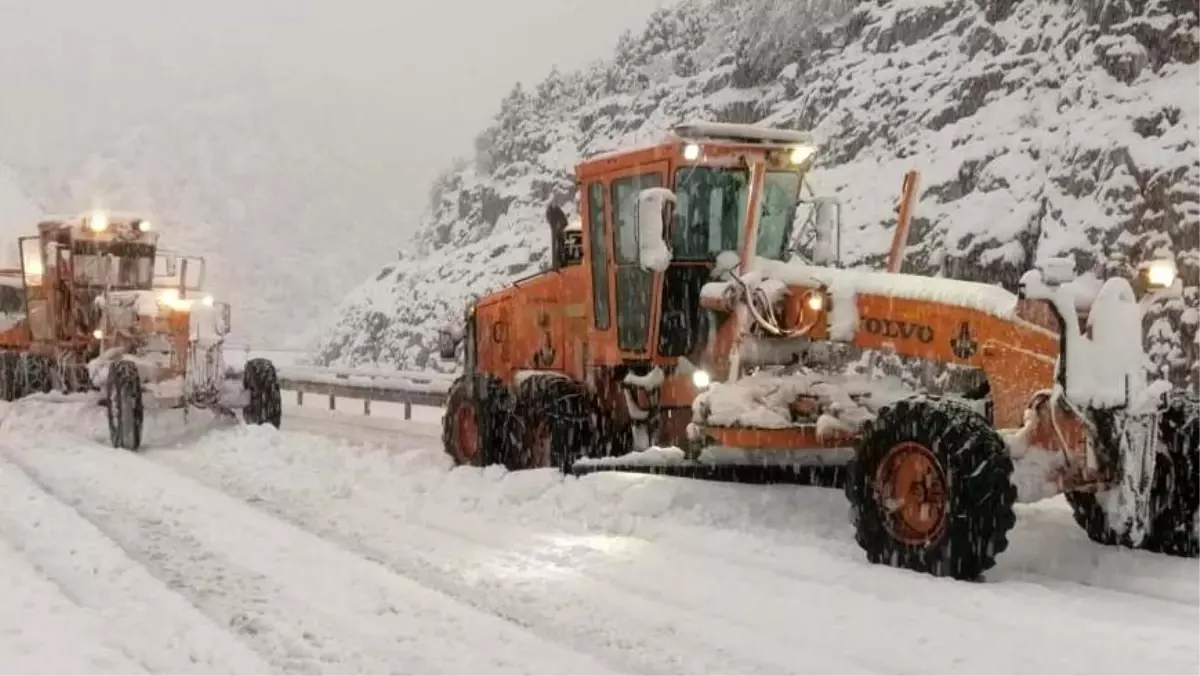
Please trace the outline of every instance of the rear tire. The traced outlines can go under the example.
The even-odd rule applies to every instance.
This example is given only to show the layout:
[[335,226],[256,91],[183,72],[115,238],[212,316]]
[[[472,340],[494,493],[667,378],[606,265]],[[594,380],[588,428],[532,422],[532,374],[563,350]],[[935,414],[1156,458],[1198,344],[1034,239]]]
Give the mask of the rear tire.
[[134,451],[140,449],[144,416],[141,378],[136,365],[132,362],[123,360],[112,363],[110,369],[106,389],[106,403],[110,440],[114,448],[119,448]]
[[243,374],[243,386],[249,397],[249,401],[243,410],[243,418],[248,425],[269,424],[279,429],[281,423],[282,402],[277,373],[274,365],[269,359],[255,358],[247,361]]
[[0,401],[12,402],[24,395],[22,383],[22,379],[18,377],[18,355],[10,352],[0,352]]
[[1007,534],[1016,522],[1013,507],[1018,492],[1011,481],[1013,465],[1005,442],[980,414],[946,400],[922,397],[904,400],[882,409],[874,422],[865,425],[853,458],[847,466],[845,492],[849,501],[858,544],[865,550],[869,561],[940,576],[973,581],[995,565],[995,557],[1008,548]]
[[530,376],[518,386],[513,413],[508,420],[505,464],[511,471],[551,467],[567,472],[579,457],[587,455],[594,429],[591,401],[582,385],[565,377],[551,376]]
[[458,377],[452,385],[447,398],[443,418],[443,448],[456,465],[485,466],[493,463],[495,459],[504,455],[503,421],[508,412],[508,391],[496,378],[482,374],[470,374]]
[[1065,497],[1072,508],[1074,519],[1091,540],[1104,545],[1137,548],[1163,554],[1192,558],[1200,557],[1200,527],[1197,522],[1200,497],[1200,405],[1194,397],[1178,392],[1170,394],[1160,410],[1159,433],[1163,446],[1156,460],[1152,500],[1155,513],[1143,542],[1135,547],[1127,536],[1110,527],[1108,516],[1096,493],[1068,492]]
[[18,358],[18,373],[23,374],[24,390],[24,395],[36,393],[50,393],[53,388],[53,372],[54,368],[52,360],[45,356],[25,353]]

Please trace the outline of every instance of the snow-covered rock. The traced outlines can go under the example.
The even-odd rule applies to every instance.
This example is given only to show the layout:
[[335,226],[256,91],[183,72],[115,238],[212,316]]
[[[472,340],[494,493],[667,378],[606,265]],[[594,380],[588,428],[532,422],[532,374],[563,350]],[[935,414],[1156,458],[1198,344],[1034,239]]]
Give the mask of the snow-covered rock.
[[574,73],[553,72],[531,92],[517,86],[502,103],[494,124],[479,137],[475,160],[451,167],[434,186],[421,235],[409,254],[379,271],[346,298],[319,351],[324,362],[437,369],[435,326],[456,319],[464,302],[548,263],[549,231],[541,215],[551,200],[573,211],[572,165],[583,157],[655,139],[670,126],[690,118],[811,130],[823,149],[812,180],[819,191],[839,197],[843,212],[842,255],[851,264],[880,268],[888,250],[903,173],[913,167],[922,172],[905,271],[1001,284],[1014,291],[1021,272],[1050,258],[1073,256],[1080,274],[1101,278],[1126,274],[1147,257],[1173,257],[1185,284],[1184,296],[1147,309],[1156,374],[1180,382],[1197,377],[1196,320],[1200,191],[1197,13],[1193,5],[1168,1],[902,0],[859,4],[843,0],[696,0],[656,12],[639,36],[624,35],[611,60]]

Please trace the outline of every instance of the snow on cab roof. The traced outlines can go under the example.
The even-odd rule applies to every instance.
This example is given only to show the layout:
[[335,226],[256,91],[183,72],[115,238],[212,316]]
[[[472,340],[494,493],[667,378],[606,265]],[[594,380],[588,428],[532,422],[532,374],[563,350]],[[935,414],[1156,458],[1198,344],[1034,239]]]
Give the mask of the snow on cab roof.
[[675,135],[692,140],[729,140],[802,145],[810,145],[814,143],[814,138],[811,133],[807,132],[752,125],[698,121],[691,121],[676,126],[671,130]]
[[[671,128],[670,134],[680,139],[691,141],[726,141],[755,143],[773,145],[815,145],[815,137],[809,132],[781,129],[756,125],[694,121],[679,124]],[[588,162],[613,158],[639,150],[639,147],[619,147],[611,150],[590,155],[584,159]]]
[[111,222],[129,222],[141,220],[150,220],[145,213],[119,211],[113,210],[99,209],[84,211],[72,214],[50,214],[40,218],[38,222],[45,223],[58,222],[75,225],[81,224],[94,215],[101,213]]

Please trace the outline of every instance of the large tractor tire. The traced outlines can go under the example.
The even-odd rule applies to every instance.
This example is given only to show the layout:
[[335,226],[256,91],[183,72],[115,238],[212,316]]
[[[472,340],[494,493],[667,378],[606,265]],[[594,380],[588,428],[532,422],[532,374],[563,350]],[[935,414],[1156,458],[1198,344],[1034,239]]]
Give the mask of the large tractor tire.
[[[1194,558],[1200,557],[1200,516],[1197,509],[1200,504],[1200,403],[1192,396],[1177,392],[1172,394],[1159,411],[1160,452],[1156,460],[1151,499],[1152,520],[1144,538],[1137,548],[1169,555]],[[1072,508],[1075,521],[1093,541],[1107,545],[1135,548],[1127,535],[1118,532],[1110,526],[1108,515],[1096,493],[1068,492],[1065,497]]]
[[119,448],[135,451],[141,447],[144,413],[142,383],[136,364],[123,360],[114,362],[110,368],[106,385],[106,406],[110,440],[114,448]]
[[458,377],[450,388],[443,416],[443,448],[456,465],[484,466],[492,464],[504,456],[504,421],[509,412],[508,391],[498,379],[482,374],[470,374]]
[[17,366],[19,375],[23,378],[24,386],[24,395],[36,393],[49,393],[53,388],[54,363],[49,357],[31,354],[23,354],[19,357]]
[[0,352],[0,401],[11,402],[24,396],[23,379],[19,376],[18,355],[10,352]]
[[1010,480],[1014,468],[1004,441],[980,414],[943,399],[921,397],[900,401],[881,410],[875,421],[866,425],[858,442],[854,459],[847,465],[845,492],[849,501],[858,544],[865,550],[868,561],[961,580],[975,580],[994,565],[996,556],[1008,548],[1008,532],[1016,522],[1013,507],[1018,492]]
[[247,361],[243,373],[243,387],[248,396],[248,401],[243,410],[243,420],[250,425],[258,425],[269,424],[277,428],[281,426],[282,402],[277,372],[274,365],[269,359],[255,358]]
[[588,454],[594,431],[593,406],[583,385],[560,376],[531,376],[522,382],[516,393],[513,413],[508,420],[505,464],[511,471],[551,467],[567,472],[578,458]]

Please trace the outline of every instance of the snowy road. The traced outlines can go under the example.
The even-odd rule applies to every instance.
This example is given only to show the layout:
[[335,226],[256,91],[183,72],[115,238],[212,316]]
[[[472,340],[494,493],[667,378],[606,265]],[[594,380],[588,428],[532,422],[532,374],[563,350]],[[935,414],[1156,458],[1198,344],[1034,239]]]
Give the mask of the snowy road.
[[158,672],[695,673],[1197,673],[1200,669],[1200,580],[1197,562],[1094,546],[1074,525],[1061,501],[1022,509],[1011,547],[984,584],[967,584],[866,565],[853,542],[840,492],[802,487],[752,487],[610,473],[566,479],[548,471],[521,473],[446,467],[436,428],[427,424],[340,417],[290,409],[283,432],[161,414],[149,422],[145,453],[112,451],[104,442],[102,409],[77,404],[27,401],[0,408],[0,589],[8,599],[0,625],[0,671]]

